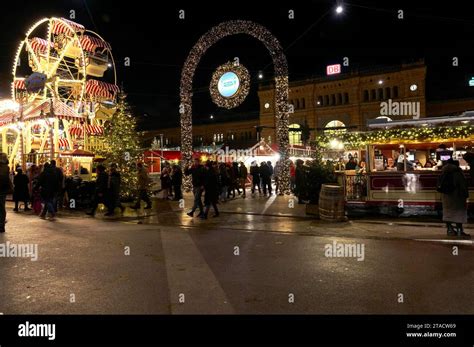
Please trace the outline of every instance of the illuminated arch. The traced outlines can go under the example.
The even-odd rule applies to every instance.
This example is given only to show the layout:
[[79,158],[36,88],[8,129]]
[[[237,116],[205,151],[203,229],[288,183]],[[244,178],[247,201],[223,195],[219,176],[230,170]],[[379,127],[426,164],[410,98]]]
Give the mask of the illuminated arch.
[[[202,57],[210,47],[223,38],[239,34],[245,34],[253,37],[262,42],[268,50],[273,62],[275,74],[275,86],[276,92],[275,99],[277,142],[279,149],[280,160],[283,164],[279,175],[280,183],[285,193],[290,192],[288,143],[289,145],[288,124],[288,68],[285,54],[278,40],[263,26],[252,21],[236,20],[230,20],[222,23],[212,28],[202,36],[192,48],[185,62],[181,75],[180,87],[181,141],[182,163],[183,167],[188,166],[192,159],[192,84],[195,71]],[[191,182],[188,175],[183,183],[186,189],[191,188]]]

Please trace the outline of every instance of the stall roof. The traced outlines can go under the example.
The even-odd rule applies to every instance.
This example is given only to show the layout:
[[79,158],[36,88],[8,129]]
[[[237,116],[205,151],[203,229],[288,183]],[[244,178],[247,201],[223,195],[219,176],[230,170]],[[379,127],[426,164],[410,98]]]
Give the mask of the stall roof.
[[368,128],[380,128],[384,129],[398,127],[410,127],[434,125],[456,123],[461,123],[465,124],[469,123],[474,120],[474,111],[467,111],[462,114],[457,116],[430,117],[415,119],[398,120],[392,121],[385,118],[376,119],[368,120],[367,123]]

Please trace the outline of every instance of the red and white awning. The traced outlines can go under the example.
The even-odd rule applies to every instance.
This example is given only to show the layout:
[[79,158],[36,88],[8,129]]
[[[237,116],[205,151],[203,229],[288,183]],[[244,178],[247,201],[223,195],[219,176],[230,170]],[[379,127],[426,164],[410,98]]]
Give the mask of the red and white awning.
[[[69,143],[67,139],[63,138],[59,138],[58,140],[58,144],[60,148],[67,149],[69,148]],[[49,148],[49,141],[45,143],[45,148]]]
[[30,40],[29,42],[32,49],[35,53],[46,53],[47,51],[48,45],[49,43],[50,48],[53,48],[54,46],[53,42],[48,42],[50,41],[41,38],[35,37],[31,39]]
[[102,126],[86,124],[86,125],[75,124],[77,125],[72,125],[69,129],[70,134],[75,136],[82,137],[83,137],[84,131],[85,130],[88,136],[98,136],[103,135],[104,131],[103,127]]
[[[76,112],[76,111],[66,104],[60,101],[53,101],[47,100],[39,105],[31,109],[24,111],[24,119],[29,120],[46,117],[54,117],[63,119],[83,119],[84,117]],[[51,108],[51,102],[53,103]],[[50,113],[53,111],[53,114]]]
[[8,111],[1,114],[0,115],[0,126],[7,125],[5,124],[13,123],[14,119],[15,119],[18,117],[18,113],[17,113],[14,111]]
[[85,89],[86,93],[89,97],[104,98],[112,99],[115,94],[119,92],[119,87],[114,84],[111,84],[106,82],[100,81],[93,79],[89,79],[86,84]]
[[12,83],[13,88],[16,89],[22,90],[26,90],[25,80],[23,79],[15,79]]
[[93,52],[98,48],[105,48],[111,50],[111,47],[109,43],[99,38],[90,36],[88,35],[84,35],[80,37],[80,42],[82,46],[83,49],[89,51],[89,52]]
[[69,143],[67,139],[63,138],[59,138],[58,141],[59,147],[65,148],[69,148]]
[[64,18],[60,18],[60,20],[54,20],[52,28],[52,32],[55,34],[67,33],[71,33],[71,28],[75,32],[82,32],[86,29],[83,25],[76,23],[70,20]]

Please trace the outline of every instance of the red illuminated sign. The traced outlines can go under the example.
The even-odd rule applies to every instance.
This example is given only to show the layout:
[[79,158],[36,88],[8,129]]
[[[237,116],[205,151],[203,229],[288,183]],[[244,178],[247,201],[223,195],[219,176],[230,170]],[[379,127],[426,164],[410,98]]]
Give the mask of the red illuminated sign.
[[332,65],[328,65],[326,69],[327,73],[327,75],[330,75],[337,74],[341,73],[341,65],[339,64],[336,64]]

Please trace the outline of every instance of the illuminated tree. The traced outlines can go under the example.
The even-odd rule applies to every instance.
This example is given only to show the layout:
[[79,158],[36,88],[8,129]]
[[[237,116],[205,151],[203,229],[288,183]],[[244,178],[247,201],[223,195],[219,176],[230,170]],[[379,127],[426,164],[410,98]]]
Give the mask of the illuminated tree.
[[142,151],[140,145],[142,134],[136,130],[136,119],[133,115],[131,109],[126,100],[126,94],[122,92],[118,97],[117,109],[109,121],[105,124],[104,133],[105,150],[99,153],[106,158],[105,163],[108,166],[113,163],[117,164],[121,177],[121,198],[124,200],[131,200],[135,194],[137,183],[136,163],[142,158]]

